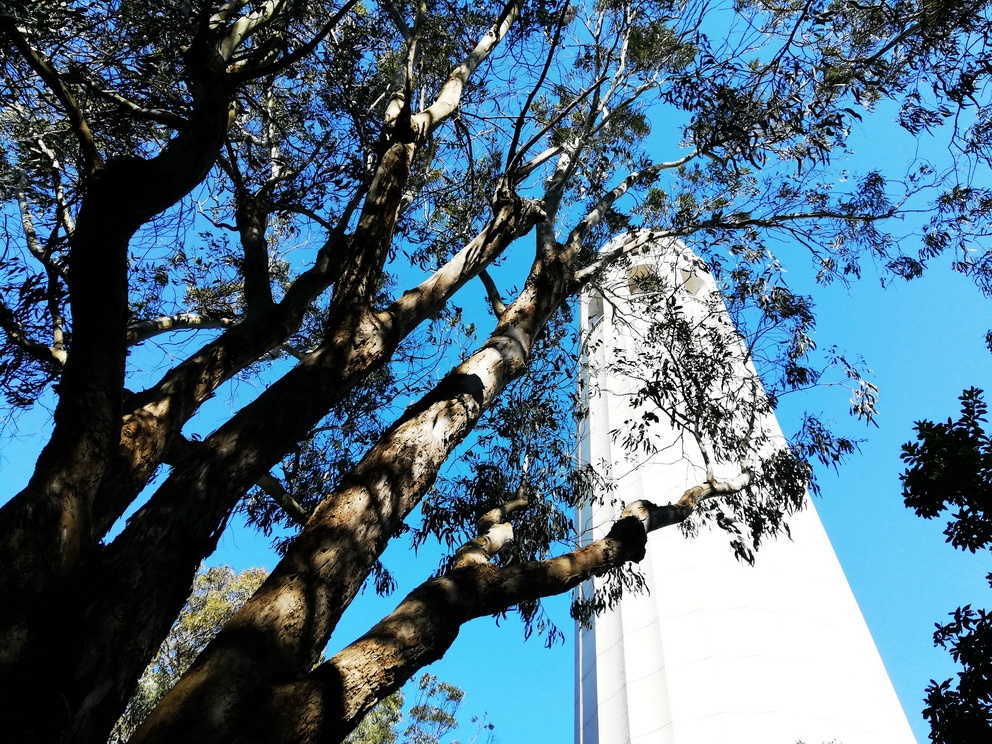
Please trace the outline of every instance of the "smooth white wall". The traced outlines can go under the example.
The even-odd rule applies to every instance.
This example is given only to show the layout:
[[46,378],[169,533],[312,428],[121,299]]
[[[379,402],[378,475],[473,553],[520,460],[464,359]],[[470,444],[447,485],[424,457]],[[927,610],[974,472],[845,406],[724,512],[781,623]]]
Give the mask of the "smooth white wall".
[[[790,744],[906,744],[915,741],[854,598],[813,506],[789,520],[793,536],[762,545],[753,568],[734,559],[725,534],[707,530],[689,540],[675,526],[651,533],[645,560],[640,564],[651,593],[626,597],[615,611],[597,617],[592,630],[579,630],[576,648],[576,740],[578,744]],[[626,301],[631,270],[635,277],[645,270],[628,267],[606,279],[612,288],[606,303],[593,296],[583,299],[582,324],[589,341],[584,389],[590,416],[580,423],[579,460],[590,464],[607,463],[619,485],[603,505],[585,505],[577,511],[577,527],[584,542],[603,537],[625,504],[641,498],[660,504],[675,502],[687,488],[706,480],[699,448],[662,421],[655,430],[666,445],[646,461],[632,460],[611,434],[635,414],[627,402],[633,382],[603,371],[618,349],[636,353],[638,346],[638,307]],[[690,314],[698,297],[713,299],[713,281],[681,242],[657,243],[651,255],[633,263],[650,265]],[[727,462],[716,476],[735,477],[741,467]],[[777,434],[777,423],[771,417],[760,424]],[[729,323],[729,316],[718,314],[705,322]],[[741,375],[755,375],[747,363],[741,363]]]

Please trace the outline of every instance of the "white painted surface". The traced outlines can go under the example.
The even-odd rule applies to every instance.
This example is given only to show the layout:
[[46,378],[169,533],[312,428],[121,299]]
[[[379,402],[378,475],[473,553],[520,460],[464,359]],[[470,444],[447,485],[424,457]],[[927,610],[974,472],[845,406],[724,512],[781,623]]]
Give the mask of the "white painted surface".
[[[825,744],[906,744],[915,741],[867,628],[813,506],[790,520],[793,540],[783,538],[761,546],[755,568],[735,560],[725,534],[708,530],[689,540],[675,527],[652,532],[642,566],[651,594],[626,597],[616,610],[598,617],[592,630],[579,632],[576,650],[576,744]],[[584,300],[582,323],[601,344],[590,349],[589,414],[580,443],[580,459],[585,462],[608,462],[620,486],[605,504],[581,508],[576,516],[583,540],[602,538],[624,505],[642,497],[660,505],[676,501],[685,489],[706,480],[699,448],[662,424],[660,436],[669,443],[645,463],[632,463],[610,433],[632,415],[626,398],[632,382],[599,372],[616,348],[637,349],[637,330],[616,322],[614,315],[632,312],[623,297],[631,283],[622,273],[613,277],[617,292],[606,302]],[[679,300],[691,314],[694,300],[684,290],[691,286],[701,297],[712,291],[712,280],[706,272],[693,271],[691,253],[675,245],[659,249],[649,262],[662,281],[682,283]],[[740,474],[739,466],[724,465],[724,478]],[[761,423],[768,431],[779,432],[772,418]],[[741,375],[754,375],[742,364]],[[724,317],[704,322],[730,322]]]

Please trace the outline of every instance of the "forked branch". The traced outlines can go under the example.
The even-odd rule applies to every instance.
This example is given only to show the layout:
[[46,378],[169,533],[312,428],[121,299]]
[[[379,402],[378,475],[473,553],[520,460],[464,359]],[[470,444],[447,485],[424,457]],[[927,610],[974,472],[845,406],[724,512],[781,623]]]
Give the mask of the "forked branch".
[[65,351],[38,342],[28,337],[20,326],[11,310],[5,304],[0,304],[0,328],[10,341],[22,350],[38,361],[60,371],[65,361]]
[[475,564],[488,563],[499,551],[513,540],[513,526],[504,521],[512,512],[525,508],[529,503],[526,493],[526,488],[522,485],[514,499],[488,511],[479,518],[478,527],[481,534],[462,545],[455,554],[452,565],[455,569]]
[[279,717],[274,730],[283,731],[292,724],[285,720],[288,700],[309,702],[311,715],[304,730],[297,731],[301,741],[341,741],[378,701],[395,691],[421,667],[441,657],[455,641],[461,625],[477,617],[502,612],[522,602],[565,593],[589,578],[630,561],[639,562],[646,554],[647,535],[651,531],[684,521],[701,499],[733,492],[747,485],[749,474],[724,483],[712,482],[688,490],[678,504],[660,507],[642,500],[627,508],[606,537],[560,557],[499,568],[488,560],[499,541],[513,535],[507,524],[496,523],[485,534],[462,547],[449,571],[420,585],[372,629],[298,682],[279,687],[272,705],[264,710],[267,723]]

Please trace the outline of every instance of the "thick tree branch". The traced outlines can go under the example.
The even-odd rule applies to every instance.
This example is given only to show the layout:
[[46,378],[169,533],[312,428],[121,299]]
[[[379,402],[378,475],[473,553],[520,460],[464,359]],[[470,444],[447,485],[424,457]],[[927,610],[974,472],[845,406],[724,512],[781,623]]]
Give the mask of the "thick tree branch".
[[243,252],[242,271],[245,303],[249,315],[267,311],[273,304],[268,243],[266,236],[271,208],[266,199],[250,193],[244,188],[236,190],[236,204],[235,217]]
[[530,503],[527,493],[527,486],[524,482],[518,489],[514,499],[505,503],[486,512],[480,516],[477,522],[477,527],[480,532],[485,532],[491,527],[505,521],[508,516],[514,512],[527,507]]
[[452,560],[451,567],[456,568],[489,562],[499,551],[513,540],[514,536],[512,526],[504,520],[514,512],[525,508],[530,504],[526,494],[526,486],[522,485],[515,499],[488,511],[479,518],[478,525],[479,535],[462,545],[458,550]]
[[[265,727],[265,736],[276,738],[284,736],[300,742],[341,741],[378,701],[395,691],[425,665],[442,657],[454,642],[461,626],[469,620],[505,611],[522,602],[562,594],[584,581],[630,561],[639,562],[645,555],[648,532],[684,522],[701,499],[736,492],[747,485],[749,474],[724,483],[712,482],[689,489],[677,504],[662,506],[639,500],[625,509],[606,537],[565,555],[548,560],[528,562],[500,569],[488,560],[513,534],[506,524],[495,524],[487,534],[466,544],[457,555],[450,571],[419,586],[366,634],[298,681],[278,687],[257,724]],[[306,710],[302,718],[296,713]]]
[[65,361],[64,351],[60,352],[54,348],[30,339],[24,332],[17,321],[12,311],[4,304],[0,303],[0,327],[11,342],[38,361],[60,371]]
[[401,36],[405,42],[409,42],[411,38],[411,31],[402,14],[391,0],[384,0],[382,5],[386,10]]
[[[646,533],[641,523],[631,516],[620,519],[605,538],[564,556],[499,569],[487,561],[465,561],[444,575],[426,582],[409,594],[396,609],[363,636],[297,682],[278,687],[264,715],[265,736],[285,735],[302,742],[340,742],[379,700],[396,690],[420,668],[440,658],[451,647],[462,625],[472,619],[506,610],[520,602],[563,593],[589,578],[628,561],[639,561],[645,554]],[[286,710],[308,711],[304,719],[285,715]]]
[[272,349],[279,347],[297,330],[311,302],[337,278],[343,253],[341,236],[334,236],[318,252],[313,266],[298,277],[280,302],[268,311],[240,321],[183,314],[136,323],[134,343],[162,332],[179,328],[224,327],[224,332],[165,375],[155,387],[132,396],[123,427],[123,436],[110,477],[103,480],[94,508],[94,531],[102,536],[138,494],[158,465],[168,445],[199,407],[225,381]]
[[[393,307],[376,316],[366,315],[354,334],[347,328],[331,334],[319,348],[212,435],[166,481],[111,546],[104,560],[109,573],[101,573],[101,583],[119,585],[93,613],[115,618],[92,648],[92,658],[111,658],[110,647],[134,646],[134,653],[122,655],[140,659],[169,629],[160,619],[174,616],[200,560],[211,551],[222,525],[237,499],[315,426],[328,409],[359,381],[382,364],[403,337],[538,218],[538,213],[507,202],[498,212],[509,225],[497,221],[433,277],[398,300]],[[362,528],[369,542],[350,548],[335,573],[344,584],[342,609],[361,585],[351,583],[364,568],[349,573],[349,565],[372,560],[440,466],[432,452],[422,467],[412,468],[409,461],[425,441],[414,436],[397,456],[399,482],[420,483],[400,501],[398,512],[391,506],[376,518],[376,527]],[[533,327],[534,302],[543,318],[551,314],[565,286],[556,280],[549,296],[549,280],[540,269],[528,292],[491,343],[472,364],[494,364],[501,370],[497,381],[523,370],[518,353],[529,352],[530,343],[519,349]],[[271,671],[305,657],[310,665],[310,644],[318,635],[326,638],[338,615],[326,616],[323,599],[298,618],[298,622],[313,626],[297,637],[287,636],[292,646],[276,652]],[[166,446],[156,420],[174,416],[168,407],[140,400],[131,424],[139,434],[136,443],[150,436],[152,453]],[[478,414],[474,375],[458,372],[441,384],[437,396],[449,390]],[[441,426],[450,419],[445,400],[416,413],[418,421],[407,426]],[[327,522],[311,520],[304,532],[310,536],[308,546],[329,536]],[[368,468],[386,467],[388,442],[365,458]],[[224,333],[227,342],[253,323],[249,319]],[[143,460],[127,463],[131,474],[146,466]],[[102,519],[101,528],[110,525],[109,515],[121,507],[118,502]],[[300,557],[299,553],[284,564],[290,572]],[[323,596],[323,577],[311,587]],[[164,583],[150,584],[146,577],[157,574]],[[357,504],[348,519],[364,513]],[[452,437],[464,436],[471,424],[467,425]],[[367,473],[360,469],[353,477],[359,480]],[[299,549],[304,555],[309,548],[301,542]],[[445,435],[445,448],[455,443]],[[375,499],[385,498],[376,487]],[[112,708],[113,700],[102,702]]]
[[[71,240],[67,266],[73,342],[60,383],[60,394],[52,437],[43,450],[28,486],[0,509],[0,561],[9,563],[15,555],[23,569],[14,576],[5,573],[0,591],[20,594],[34,603],[78,565],[103,533],[94,528],[94,505],[108,467],[121,440],[128,303],[128,246],[133,233],[150,218],[178,201],[206,175],[215,160],[230,121],[229,102],[233,91],[223,85],[215,49],[208,34],[200,33],[186,59],[193,102],[189,123],[155,158],[120,157],[103,164],[95,150],[91,134],[74,101],[48,64],[36,54],[32,63],[67,108],[83,150],[89,175]],[[27,44],[11,19],[0,24],[17,45]],[[23,529],[29,519],[32,529]]]
[[304,526],[309,518],[309,514],[292,496],[282,485],[280,481],[270,474],[266,473],[259,477],[255,484],[260,488],[276,502],[297,525]]
[[231,74],[234,82],[241,83],[276,74],[311,55],[320,44],[354,7],[358,4],[358,0],[347,0],[343,6],[304,44],[279,58],[276,62],[255,66],[246,66]]
[[678,506],[693,508],[702,501],[708,499],[731,494],[741,491],[750,484],[752,476],[750,471],[743,471],[740,475],[733,479],[721,481],[711,478],[706,483],[693,487],[686,491],[677,503]]
[[[443,303],[470,280],[484,271],[513,241],[527,233],[536,224],[545,218],[545,214],[537,202],[522,199],[503,189],[498,189],[500,197],[494,209],[494,216],[480,233],[444,265],[417,287],[406,292],[381,314],[382,321],[404,335],[407,329],[424,318],[424,311],[432,312],[441,307]],[[496,307],[504,305],[500,299]]]
[[159,123],[176,130],[182,129],[188,122],[184,117],[164,109],[152,109],[143,107],[133,102],[121,95],[113,91],[101,88],[84,76],[80,76],[80,81],[88,91],[101,98],[117,105],[120,110],[125,111],[135,118]]
[[[269,350],[280,346],[298,327],[307,308],[319,292],[337,280],[341,264],[347,254],[345,238],[337,234],[321,248],[313,267],[299,276],[273,311],[238,323],[166,375],[156,387],[133,397],[132,412],[125,418],[126,441],[131,442],[119,455],[113,478],[103,484],[96,509],[95,527],[102,535],[137,494],[156,467],[168,442],[217,386]],[[417,287],[405,293],[377,316],[376,324],[387,341],[384,353],[389,354],[398,342],[502,252],[514,240],[528,231],[543,215],[535,204],[516,199],[500,200],[491,221],[483,231],[445,265]],[[332,389],[345,371],[336,370],[324,379]],[[295,399],[300,392],[307,398],[303,382],[295,382],[289,395]],[[320,403],[316,398],[300,402],[307,410]],[[335,391],[335,396],[346,394],[347,388]],[[366,363],[381,363],[377,356]],[[285,408],[288,398],[276,407]],[[325,360],[337,359],[332,352]]]
[[211,29],[216,29],[228,22],[243,8],[252,0],[231,0],[223,5],[208,19],[208,27]]
[[522,6],[521,0],[510,0],[503,8],[498,19],[462,62],[452,70],[433,104],[425,110],[414,117],[412,124],[421,136],[426,136],[447,119],[457,108],[465,85],[478,67],[493,51],[506,36],[518,17]]
[[504,547],[513,541],[513,527],[506,522],[492,525],[485,533],[474,538],[459,548],[452,560],[452,567],[457,569],[471,565],[487,563]]
[[297,277],[286,291],[282,301],[269,310],[237,323],[167,374],[152,388],[133,397],[124,421],[124,435],[112,469],[113,477],[103,480],[94,511],[94,531],[102,536],[138,494],[157,467],[166,448],[185,423],[220,384],[273,349],[283,348],[287,339],[297,331],[310,305],[318,295],[339,280],[343,265],[349,256],[345,228],[364,191],[359,189],[335,226],[329,226],[330,236],[317,252],[312,266]]
[[[523,292],[507,309],[487,343],[444,378],[433,391],[403,414],[333,493],[315,511],[302,532],[261,589],[208,648],[197,667],[184,677],[136,736],[135,742],[165,741],[187,720],[203,720],[202,704],[212,697],[214,685],[225,684],[229,698],[245,701],[271,680],[296,676],[308,670],[344,611],[361,587],[368,570],[402,522],[432,484],[442,463],[472,428],[503,387],[524,371],[535,339],[565,294],[566,270],[550,258],[535,263]],[[299,409],[286,403],[285,394],[302,393],[312,402],[314,387],[285,378],[289,389],[268,389],[280,406],[260,421],[249,416],[223,427],[205,443],[236,458],[239,477],[256,476],[253,469],[273,457],[258,450],[286,426],[286,410],[293,411],[293,426],[299,425]],[[180,507],[171,497],[162,502],[157,494],[124,532],[125,543],[147,540],[142,522],[160,523],[165,514],[153,515],[153,509]],[[234,464],[215,463],[196,491],[216,498],[213,492]],[[215,735],[225,739],[238,724],[235,719],[213,715],[211,725]],[[256,653],[250,658],[238,650],[242,629],[250,628]],[[155,552],[169,556],[170,580],[175,580],[177,551],[162,545]],[[188,503],[191,483],[185,475],[162,489],[181,489]],[[242,668],[237,689],[229,688],[231,663]],[[214,520],[226,515],[226,503],[212,504]],[[193,526],[183,530],[183,541],[188,546],[195,534]],[[187,560],[190,577],[199,559],[194,555]],[[316,363],[325,352],[317,351],[312,357]],[[333,607],[321,598],[335,596]],[[194,528],[200,532],[211,524],[206,522]],[[304,361],[294,372],[312,366]],[[357,354],[368,354],[359,343]]]
[[354,235],[349,243],[352,253],[332,296],[329,315],[341,323],[351,322],[369,308],[391,244],[404,193],[417,147],[410,132],[399,122],[390,132],[391,141],[380,159],[365,199]]
[[498,318],[502,315],[506,308],[503,302],[498,289],[495,284],[488,271],[484,270],[478,275],[480,279],[484,284],[489,302],[495,316]]
[[[256,9],[239,17],[220,35],[216,47],[218,53],[225,64],[231,62],[239,48],[255,33],[271,24],[284,11],[291,0],[266,0],[257,5]],[[228,4],[211,19],[210,28],[215,31],[248,3],[238,2]]]

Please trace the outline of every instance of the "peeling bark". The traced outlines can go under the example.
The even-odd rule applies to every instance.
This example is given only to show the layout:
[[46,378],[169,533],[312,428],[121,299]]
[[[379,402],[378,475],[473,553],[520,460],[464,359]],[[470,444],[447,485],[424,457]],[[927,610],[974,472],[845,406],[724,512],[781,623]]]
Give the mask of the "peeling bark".
[[[264,706],[252,710],[237,708],[238,726],[234,734],[240,742],[290,741],[304,743],[341,742],[380,700],[397,690],[422,667],[442,657],[455,641],[462,625],[472,619],[504,611],[522,602],[563,593],[588,579],[629,561],[639,561],[644,557],[648,531],[638,516],[624,514],[605,538],[570,553],[546,561],[534,561],[501,569],[485,560],[468,560],[459,563],[444,575],[425,582],[406,597],[396,609],[356,641],[297,681],[276,685]],[[651,529],[678,523],[688,517],[691,508],[677,508],[678,517]],[[638,501],[644,511],[675,509]]]
[[[345,482],[316,509],[305,528],[258,592],[232,620],[135,735],[135,742],[168,741],[208,718],[211,723],[204,735],[220,741],[232,736],[244,707],[275,681],[295,678],[310,669],[342,614],[358,592],[372,563],[379,557],[388,540],[433,483],[440,466],[506,384],[524,371],[534,340],[565,294],[566,270],[559,264],[537,261],[521,295],[508,308],[488,342],[454,370],[419,403],[411,407],[349,475]],[[223,711],[204,709],[221,693],[231,702]]]
[[[88,642],[85,657],[100,660],[88,673],[95,680],[114,672],[126,680],[129,667],[139,671],[169,627],[160,618],[171,618],[181,605],[197,565],[213,548],[227,514],[248,486],[264,475],[354,384],[386,361],[400,339],[456,289],[474,276],[540,214],[517,203],[498,213],[497,223],[469,245],[450,264],[381,314],[365,316],[356,332],[339,331],[289,373],[196,448],[100,558],[89,580],[91,589],[106,598],[86,609],[90,619],[105,618],[101,634]],[[317,622],[317,628],[303,627],[297,642],[305,646],[290,655],[308,669],[317,637],[326,637],[334,623]],[[378,553],[412,503],[376,529],[369,548],[355,553],[356,558]],[[309,602],[327,603],[330,595],[323,590],[311,597],[319,582],[296,573],[289,583],[304,581]],[[348,578],[346,595],[353,596],[363,581],[367,566],[359,560]],[[395,456],[400,469],[418,446],[415,441],[408,445],[409,456],[392,450],[380,455],[384,462]],[[112,695],[87,703],[111,711],[118,702]],[[422,474],[419,492],[426,488],[440,463],[431,460],[433,470]],[[292,586],[276,603],[287,607],[295,591]],[[280,668],[271,657],[263,664],[273,674]]]

